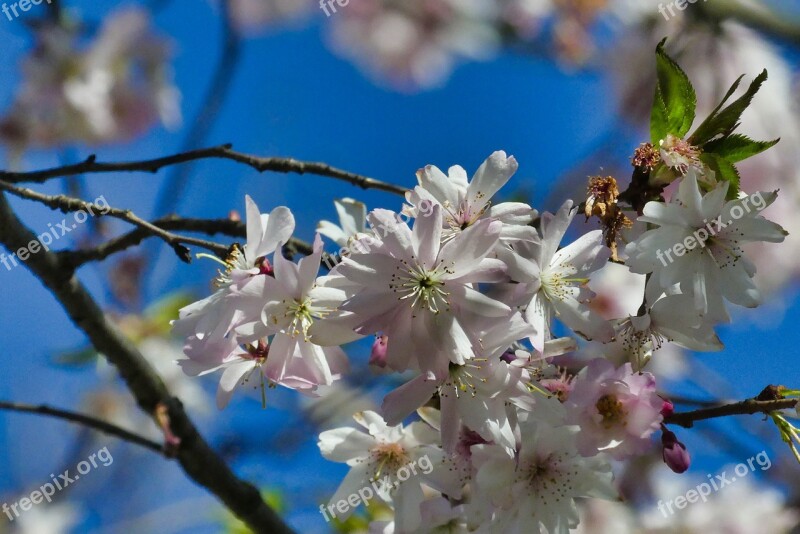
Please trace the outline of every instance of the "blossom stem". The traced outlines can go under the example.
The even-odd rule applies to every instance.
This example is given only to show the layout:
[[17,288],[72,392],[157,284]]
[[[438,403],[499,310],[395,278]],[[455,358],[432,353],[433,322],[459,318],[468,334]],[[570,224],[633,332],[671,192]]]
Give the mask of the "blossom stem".
[[749,415],[761,413],[766,414],[786,409],[794,409],[798,402],[798,399],[784,399],[761,401],[754,399],[748,399],[744,401],[686,412],[672,414],[664,418],[664,422],[668,424],[675,424],[687,428],[691,428],[696,421],[735,415]]
[[83,414],[55,408],[45,405],[34,405],[5,401],[0,401],[0,410],[41,415],[61,419],[81,425],[141,446],[163,455],[165,450],[161,444],[102,420]]

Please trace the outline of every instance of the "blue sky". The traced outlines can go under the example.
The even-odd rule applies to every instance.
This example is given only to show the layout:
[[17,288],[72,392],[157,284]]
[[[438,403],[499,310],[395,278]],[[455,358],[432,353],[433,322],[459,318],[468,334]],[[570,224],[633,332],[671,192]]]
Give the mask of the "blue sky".
[[[240,151],[319,161],[410,187],[416,169],[430,163],[443,167],[458,163],[472,172],[493,150],[502,149],[515,155],[521,166],[508,192],[525,191],[537,208],[552,208],[561,201],[547,197],[561,175],[600,146],[609,144],[622,156],[637,145],[637,131],[614,137],[615,103],[607,80],[597,73],[567,73],[545,60],[508,53],[492,61],[462,65],[442,88],[408,96],[378,87],[350,63],[330,53],[319,20],[304,28],[280,30],[247,42],[230,94],[207,144],[230,142]],[[254,400],[238,397],[231,409],[200,422],[209,437],[231,457],[239,473],[261,484],[286,489],[293,526],[305,532],[326,532],[315,506],[330,496],[345,470],[320,458],[310,428],[301,427],[291,413],[295,395],[270,391],[273,408],[263,412]],[[0,323],[3,327],[0,398],[72,408],[97,381],[94,369],[65,369],[50,365],[52,353],[82,346],[82,339],[54,300],[23,267],[7,272],[0,266]],[[296,214],[299,238],[311,239],[317,219],[335,219],[332,199],[352,195],[373,207],[398,208],[399,199],[385,193],[361,190],[324,177],[260,174],[231,162],[209,161],[195,166],[188,189],[177,201],[177,211],[186,216],[223,217],[232,209],[242,210],[246,192],[266,211],[287,204]],[[69,497],[84,503],[87,527],[117,523],[172,503],[193,510],[209,508],[212,500],[186,480],[177,466],[106,438],[97,447],[107,446],[118,457],[113,474],[103,473],[74,487]],[[740,312],[733,326],[720,329],[726,351],[701,357],[705,365],[729,380],[737,396],[751,396],[768,383],[798,383],[794,363],[800,310],[791,295],[784,314],[772,308]],[[71,465],[77,430],[62,423],[33,417],[0,413],[0,498],[10,501]],[[219,24],[206,2],[174,2],[156,18],[157,26],[174,40],[176,47],[175,75],[183,96],[182,110],[188,123],[195,114],[217,60]],[[103,195],[110,203],[150,216],[167,172],[158,174],[94,175],[85,180],[92,198]],[[217,266],[201,259],[186,267],[165,253],[147,286],[149,300],[179,288],[204,294]],[[178,151],[186,131],[169,132],[159,128],[131,145],[73,149],[80,156],[95,151],[101,159],[144,159]],[[8,106],[18,79],[17,61],[29,42],[21,21],[0,20],[0,78],[0,107]],[[36,233],[61,220],[61,215],[20,201],[13,202]],[[707,453],[699,454],[698,473],[714,472],[735,458],[706,447]],[[292,424],[308,436],[287,449],[271,438]],[[25,157],[25,165],[30,169],[58,164],[58,155],[34,152]],[[92,19],[107,12],[109,2],[75,1]],[[102,298],[99,273],[91,268],[81,271],[82,279]],[[194,525],[180,532],[215,532],[214,527]],[[366,346],[355,347],[356,361],[364,362]],[[39,188],[46,192],[60,192],[59,183]],[[761,450],[759,443],[747,442],[754,454]],[[788,456],[788,451],[779,448],[771,457]]]

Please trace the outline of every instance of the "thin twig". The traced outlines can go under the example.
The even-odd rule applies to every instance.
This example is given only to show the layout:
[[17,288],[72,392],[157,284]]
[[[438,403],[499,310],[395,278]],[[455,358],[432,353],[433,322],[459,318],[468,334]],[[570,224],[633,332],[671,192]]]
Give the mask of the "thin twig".
[[401,195],[407,192],[407,188],[336,168],[322,162],[305,162],[290,158],[260,157],[239,152],[232,149],[230,144],[194,150],[155,159],[123,162],[97,162],[94,154],[81,163],[36,171],[21,172],[0,171],[0,180],[10,183],[43,183],[53,178],[83,174],[90,174],[116,172],[148,172],[155,173],[164,167],[204,159],[227,159],[246,165],[260,172],[268,171],[282,173],[311,174],[342,180],[364,189],[374,189]]
[[135,215],[132,211],[100,205],[64,195],[46,195],[29,189],[16,186],[0,180],[0,188],[18,197],[39,202],[53,209],[58,209],[65,213],[82,211],[86,213],[98,216],[107,216],[123,220],[146,231],[151,235],[158,237],[171,246],[180,259],[188,264],[191,260],[191,252],[184,244],[197,246],[210,251],[224,258],[227,254],[228,247],[206,240],[173,234]]
[[737,415],[768,414],[776,411],[795,408],[799,400],[794,398],[792,399],[783,399],[763,401],[753,399],[749,399],[744,401],[687,412],[675,413],[664,418],[664,423],[669,424],[675,424],[687,428],[691,428],[696,421],[728,416]]
[[[138,245],[144,240],[155,235],[147,229],[140,227],[96,247],[83,250],[69,250],[60,252],[59,256],[68,267],[74,270],[89,262],[101,261],[114,254],[121,252]],[[212,235],[220,234],[232,237],[246,238],[246,226],[244,222],[227,219],[199,219],[181,218],[173,215],[153,221],[151,224],[165,230],[177,230],[201,233]],[[308,255],[313,252],[312,247],[309,243],[292,237],[285,247],[289,253]]]
[[34,405],[5,401],[0,401],[0,410],[35,414],[52,417],[72,422],[101,432],[141,446],[163,455],[164,451],[163,445],[110,423],[87,415],[55,408],[44,405]]

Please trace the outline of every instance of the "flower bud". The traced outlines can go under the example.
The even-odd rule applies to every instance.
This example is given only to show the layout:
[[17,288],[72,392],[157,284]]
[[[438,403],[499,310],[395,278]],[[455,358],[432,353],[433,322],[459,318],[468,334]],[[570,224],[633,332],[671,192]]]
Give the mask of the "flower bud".
[[385,368],[387,363],[386,358],[388,347],[388,336],[384,335],[376,336],[375,342],[373,344],[369,361],[369,365],[374,365],[381,368]]
[[664,461],[674,473],[683,473],[689,468],[691,461],[690,455],[684,444],[679,441],[674,433],[668,430],[664,429],[662,433],[662,444],[663,446],[662,457]]

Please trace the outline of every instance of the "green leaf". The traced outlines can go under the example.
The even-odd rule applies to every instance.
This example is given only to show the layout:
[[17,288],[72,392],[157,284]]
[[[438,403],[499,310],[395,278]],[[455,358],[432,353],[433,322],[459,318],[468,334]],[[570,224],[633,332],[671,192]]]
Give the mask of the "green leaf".
[[55,365],[69,367],[83,367],[95,362],[98,357],[97,351],[92,348],[85,348],[72,351],[67,351],[53,355],[52,357],[52,361]]
[[664,139],[668,133],[683,138],[692,126],[695,117],[696,107],[696,94],[687,75],[674,60],[667,55],[663,48],[666,38],[659,43],[656,49],[657,85],[651,115],[651,136],[653,144],[658,146],[660,140]]
[[180,291],[167,295],[149,306],[144,312],[144,316],[150,320],[161,332],[166,333],[170,332],[171,328],[170,322],[178,318],[180,309],[192,303],[194,299],[190,293]]
[[727,137],[707,143],[704,147],[704,151],[714,153],[724,158],[733,163],[741,161],[756,155],[774,146],[780,139],[769,141],[755,141],[743,135],[737,134],[732,134]]
[[714,153],[707,152],[700,155],[701,161],[707,165],[715,174],[717,181],[725,181],[729,182],[729,186],[726,197],[729,201],[737,198],[740,190],[740,176],[734,164],[730,161]]
[[729,135],[738,127],[741,116],[750,104],[763,83],[767,80],[768,74],[764,69],[753,81],[747,90],[742,96],[720,111],[721,107],[738,86],[741,76],[729,91],[722,103],[697,129],[688,141],[696,146],[702,146],[716,137],[720,136],[724,137]]

